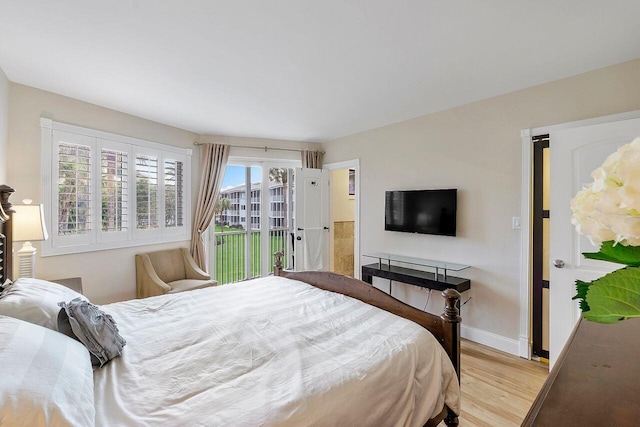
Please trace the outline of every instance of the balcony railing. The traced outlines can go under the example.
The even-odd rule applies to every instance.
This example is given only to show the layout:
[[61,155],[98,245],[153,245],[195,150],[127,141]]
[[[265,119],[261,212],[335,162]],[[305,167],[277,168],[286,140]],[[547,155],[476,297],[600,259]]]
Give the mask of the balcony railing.
[[[261,251],[260,238],[261,232],[253,229],[249,234],[245,230],[218,232],[214,233],[215,270],[213,274],[219,285],[236,282],[261,276]],[[273,272],[273,265],[275,261],[274,253],[278,251],[286,251],[288,244],[286,237],[290,234],[287,228],[279,228],[269,230],[269,273]],[[250,254],[247,254],[247,233],[251,238]],[[250,277],[247,277],[247,259],[250,263]]]

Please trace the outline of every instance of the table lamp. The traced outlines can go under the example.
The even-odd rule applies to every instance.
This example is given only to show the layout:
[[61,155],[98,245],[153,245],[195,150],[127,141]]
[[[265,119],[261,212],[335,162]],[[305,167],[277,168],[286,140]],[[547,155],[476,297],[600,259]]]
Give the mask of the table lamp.
[[31,200],[25,199],[22,205],[13,205],[14,212],[12,216],[13,230],[13,242],[24,242],[22,248],[17,252],[18,262],[18,277],[35,277],[35,267],[36,249],[32,246],[31,241],[42,241],[47,239],[48,237],[44,220],[43,205],[39,204],[31,204]]

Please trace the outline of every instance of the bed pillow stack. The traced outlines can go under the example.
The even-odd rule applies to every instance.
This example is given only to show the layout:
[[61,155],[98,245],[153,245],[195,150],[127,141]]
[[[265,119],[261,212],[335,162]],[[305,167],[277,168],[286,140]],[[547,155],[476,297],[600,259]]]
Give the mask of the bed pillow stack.
[[69,301],[75,298],[86,299],[83,295],[64,286],[52,282],[31,278],[20,278],[11,284],[7,284],[0,297],[0,315],[9,316],[51,329],[57,330],[57,320],[60,309],[58,303],[62,301]]
[[120,355],[126,342],[119,334],[117,326],[113,318],[88,301],[83,295],[62,285],[42,280],[30,278],[20,278],[13,283],[4,285],[0,297],[0,315],[8,316],[60,332],[81,342],[89,352],[94,366],[102,366],[115,357]]
[[95,415],[93,381],[93,370],[85,347],[77,341],[52,330],[18,319],[0,315],[0,425],[49,426],[93,426]]

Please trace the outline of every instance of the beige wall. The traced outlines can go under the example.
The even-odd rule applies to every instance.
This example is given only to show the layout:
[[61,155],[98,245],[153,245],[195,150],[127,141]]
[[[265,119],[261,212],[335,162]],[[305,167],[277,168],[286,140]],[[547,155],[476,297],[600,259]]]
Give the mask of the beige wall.
[[[504,348],[516,349],[519,332],[519,292],[521,231],[512,229],[511,217],[520,215],[521,187],[521,147],[520,130],[640,109],[640,59],[474,103],[354,135],[324,144],[326,164],[360,157],[361,195],[361,253],[384,251],[418,257],[469,264],[473,267],[460,275],[471,279],[475,299],[462,308],[463,324],[470,331],[500,342]],[[384,231],[384,190],[423,188],[458,188],[459,196],[457,237],[426,236]],[[427,299],[426,291],[410,286],[394,286],[394,294],[422,309]],[[441,311],[441,299],[433,295],[428,310],[434,312]],[[574,286],[569,283],[556,286]]]
[[331,171],[331,195],[332,217],[332,221],[353,221],[354,219],[355,200],[354,196],[349,196],[348,191],[348,169],[340,169]]
[[[226,143],[236,145],[263,146],[298,149],[320,149],[322,145],[301,142],[211,135],[204,136],[52,93],[6,81],[8,95],[2,97],[3,80],[0,74],[0,125],[3,105],[7,105],[10,124],[8,135],[8,184],[17,189],[12,199],[16,203],[25,198],[30,198],[37,202],[41,202],[40,149],[40,136],[39,119],[45,117],[57,121],[151,141],[193,149],[192,166],[192,207],[196,203],[200,177],[200,162],[199,149],[193,145],[193,141]],[[101,304],[135,297],[135,268],[134,257],[136,253],[188,245],[186,241],[177,243],[150,245],[104,251],[41,258],[39,254],[36,263],[36,273],[38,278],[51,279],[82,276],[85,294],[94,302]],[[300,160],[300,153],[274,150],[268,152],[267,157]],[[265,157],[264,151],[233,148],[232,154],[245,157]],[[2,148],[2,137],[0,133],[0,151]],[[33,243],[38,250],[41,244]]]
[[[520,216],[521,149],[520,130],[640,109],[640,59],[603,69],[354,135],[324,144],[326,164],[359,158],[361,178],[361,252],[383,251],[470,264],[474,267],[460,275],[471,278],[475,300],[463,307],[464,326],[494,335],[508,343],[518,339],[519,317],[520,232],[511,228],[511,216]],[[14,202],[26,198],[41,201],[39,118],[43,117],[133,137],[190,148],[198,136],[192,133],[11,82],[0,72],[0,150],[8,149],[7,183],[17,189]],[[37,274],[43,278],[82,276],[87,295],[98,303],[131,298],[135,293],[133,253],[187,244],[179,244],[157,245],[37,259]],[[384,190],[395,189],[440,188],[459,188],[458,238],[384,232]],[[425,291],[409,286],[394,286],[394,295],[422,308],[427,296]],[[195,148],[192,164],[193,201],[199,180],[199,154]],[[219,141],[253,146],[256,139],[213,136]],[[428,310],[440,312],[441,300],[432,296]],[[284,147],[299,148],[305,144],[285,141],[269,141]],[[6,120],[8,103],[8,144],[3,141],[2,120]]]
[[10,83],[2,69],[0,69],[0,184],[6,183],[7,173],[7,159],[8,135],[9,113],[9,87]]
[[[200,157],[198,148],[192,145],[199,135],[87,103],[22,85],[10,83],[9,112],[8,177],[7,183],[17,189],[12,199],[15,204],[25,198],[30,198],[37,202],[41,202],[40,145],[39,119],[45,117],[58,121],[113,133],[186,148],[194,148],[192,160],[192,200],[195,204],[199,182]],[[141,246],[80,254],[39,258],[36,262],[36,273],[38,278],[51,279],[82,276],[85,293],[95,303],[103,303],[135,297],[135,270],[134,253],[188,245],[188,241],[170,244]],[[39,249],[40,243],[33,243]]]

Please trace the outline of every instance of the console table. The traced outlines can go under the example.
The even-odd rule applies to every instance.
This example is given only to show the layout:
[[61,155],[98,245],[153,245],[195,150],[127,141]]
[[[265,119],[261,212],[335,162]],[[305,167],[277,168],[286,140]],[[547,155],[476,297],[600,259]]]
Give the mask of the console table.
[[[417,258],[385,253],[373,253],[364,255],[365,257],[377,259],[376,263],[361,266],[361,272],[362,280],[368,283],[372,284],[372,277],[379,277],[416,286],[442,291],[448,289],[454,289],[459,292],[463,292],[470,289],[470,280],[449,275],[448,271],[460,271],[470,267],[467,265]],[[432,269],[433,271],[418,270],[413,268],[403,267],[396,265],[398,263],[413,265]]]
[[73,278],[66,278],[62,279],[50,280],[52,282],[60,284],[69,288],[81,294],[83,294],[82,278],[80,277],[75,277]]
[[523,422],[522,426],[552,427],[559,426],[568,427],[597,426],[634,427],[640,424],[640,368],[637,361],[640,350],[640,318],[624,320],[616,324],[598,324],[581,319],[577,325]]

